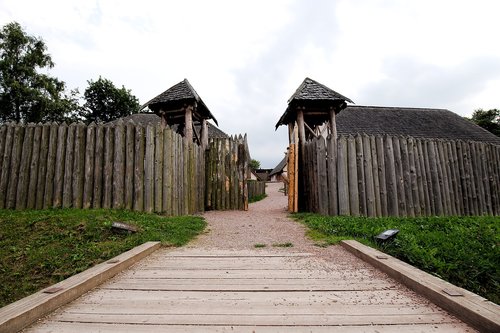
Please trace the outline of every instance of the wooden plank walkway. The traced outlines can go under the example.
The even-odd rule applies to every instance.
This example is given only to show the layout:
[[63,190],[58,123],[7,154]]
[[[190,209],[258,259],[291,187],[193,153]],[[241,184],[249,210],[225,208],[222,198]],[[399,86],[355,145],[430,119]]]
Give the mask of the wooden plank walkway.
[[211,250],[196,248],[163,249],[67,306],[60,309],[25,332],[150,332],[154,331],[183,332],[471,332],[475,331],[437,307],[413,293],[374,269],[366,269],[364,265],[349,265],[327,261],[311,254],[271,249],[239,250]]

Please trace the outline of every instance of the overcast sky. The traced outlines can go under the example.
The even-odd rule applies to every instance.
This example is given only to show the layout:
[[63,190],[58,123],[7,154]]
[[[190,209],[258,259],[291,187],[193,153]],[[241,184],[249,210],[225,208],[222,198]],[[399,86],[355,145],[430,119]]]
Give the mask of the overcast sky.
[[27,33],[43,38],[56,65],[49,73],[67,83],[68,88],[84,91],[88,80],[101,76],[129,89],[144,103],[185,78],[189,80],[219,122],[220,128],[229,134],[248,133],[251,155],[262,163],[262,167],[273,168],[282,158],[288,142],[286,129],[282,127],[275,132],[274,127],[287,105],[287,101],[305,77],[309,77],[352,99],[357,105],[373,105],[445,108],[463,116],[470,116],[475,108],[500,108],[500,27],[498,23],[500,1],[380,0],[307,0],[198,1],[76,0],[0,0],[0,25],[17,20]]

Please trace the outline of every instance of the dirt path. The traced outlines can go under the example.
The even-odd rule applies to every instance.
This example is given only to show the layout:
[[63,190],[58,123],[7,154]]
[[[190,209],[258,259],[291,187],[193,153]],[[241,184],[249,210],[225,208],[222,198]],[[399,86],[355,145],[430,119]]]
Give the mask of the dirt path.
[[[177,249],[162,249],[69,305],[60,309],[40,323],[30,328],[26,332],[150,332],[154,331],[183,332],[423,332],[476,332],[462,322],[349,253],[339,246],[319,248],[305,237],[305,227],[287,218],[285,196],[279,192],[280,184],[268,184],[268,199],[250,205],[249,212],[208,212],[204,215],[208,222],[207,231],[188,246]],[[288,243],[293,247],[272,246]],[[256,243],[266,247],[255,248]]]

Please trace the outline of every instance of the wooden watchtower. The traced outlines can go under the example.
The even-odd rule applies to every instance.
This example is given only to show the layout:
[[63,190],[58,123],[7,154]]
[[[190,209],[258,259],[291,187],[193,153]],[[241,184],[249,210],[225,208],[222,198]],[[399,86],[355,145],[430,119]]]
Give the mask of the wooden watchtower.
[[[218,125],[217,121],[203,101],[188,81],[189,80],[185,79],[168,89],[145,104],[142,108],[147,107],[161,117],[163,125],[177,125],[180,131],[184,136],[188,142],[195,141],[204,147],[208,147],[208,126],[207,122],[210,118]],[[196,132],[195,122],[201,124],[200,134]]]
[[[306,140],[323,136],[332,141],[332,146],[337,147],[336,115],[347,107],[347,102],[354,103],[350,99],[319,83],[307,77],[288,101],[288,107],[277,123],[276,128],[282,125],[288,125],[289,131],[289,142],[290,144],[288,156],[289,190],[289,210],[294,212],[298,211],[298,194],[304,192],[299,190],[300,179],[303,166],[306,162],[302,156]],[[333,149],[331,158],[336,158],[336,149]]]

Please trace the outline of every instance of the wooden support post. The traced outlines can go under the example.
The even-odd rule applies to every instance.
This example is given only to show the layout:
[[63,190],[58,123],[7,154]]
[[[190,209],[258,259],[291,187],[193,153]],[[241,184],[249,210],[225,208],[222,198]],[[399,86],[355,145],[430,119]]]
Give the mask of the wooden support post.
[[299,143],[302,151],[306,141],[305,136],[305,125],[303,111],[301,108],[298,108],[297,111],[297,120],[299,139]]
[[201,145],[204,151],[208,146],[208,123],[207,119],[203,119],[202,121],[201,132],[200,137],[201,135]]
[[185,119],[184,136],[187,142],[192,142],[193,138],[193,120],[192,122],[193,111],[196,106],[196,104],[194,105],[195,106],[191,105],[185,107]]

